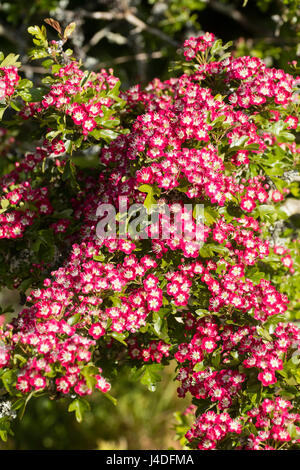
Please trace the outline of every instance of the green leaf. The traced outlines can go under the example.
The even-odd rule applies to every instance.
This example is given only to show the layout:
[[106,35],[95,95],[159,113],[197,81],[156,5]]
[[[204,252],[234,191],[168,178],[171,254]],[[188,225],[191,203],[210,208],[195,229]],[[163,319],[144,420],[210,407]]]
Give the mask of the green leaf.
[[20,283],[19,290],[22,292],[26,292],[26,290],[30,287],[32,283],[32,279],[30,278],[26,278],[28,279],[24,279],[21,284]]
[[218,265],[216,271],[217,274],[221,274],[224,271],[226,271],[226,264],[224,263],[218,263]]
[[42,62],[42,66],[47,69],[49,69],[54,63],[55,62],[51,59],[46,59],[46,60]]
[[51,131],[46,134],[46,139],[51,141],[56,137],[61,134],[62,131],[61,130],[57,130],[55,131]]
[[193,370],[193,371],[197,372],[201,371],[205,369],[204,362],[202,361],[203,362],[199,362],[194,365]]
[[26,90],[19,90],[18,95],[24,100],[22,101],[29,102],[31,97],[30,93]]
[[42,88],[33,88],[27,89],[28,88],[19,90],[19,96],[26,102],[38,102],[42,100],[44,95],[44,92]]
[[15,102],[17,101],[10,101],[10,104],[11,108],[18,112],[21,110],[21,106],[20,108],[19,105]]
[[39,238],[43,244],[47,245],[52,245],[54,242],[54,238],[53,233],[51,229],[43,229],[38,231]]
[[75,413],[76,419],[78,422],[82,422],[83,417],[85,413],[86,412],[90,410],[90,406],[87,400],[86,400],[82,398],[78,398],[74,400],[73,400],[71,404],[69,405],[68,410],[70,412],[74,411]]
[[16,381],[16,371],[9,369],[8,369],[1,375],[1,379],[5,388],[9,394],[11,392],[12,387]]
[[297,198],[300,198],[300,184],[297,182],[292,182],[289,187],[291,194]]
[[8,106],[6,106],[0,105],[0,120],[2,120],[3,115]]
[[278,141],[281,142],[291,142],[295,140],[295,135],[287,131],[282,131],[279,136]]
[[29,102],[38,102],[42,100],[44,96],[44,91],[42,88],[38,87],[37,88],[33,88],[28,91],[30,98]]
[[33,48],[28,51],[28,55],[32,60],[36,60],[48,57],[48,53],[45,49],[37,48]]
[[49,46],[48,45],[46,33],[46,29],[44,25],[40,28],[39,26],[35,25],[36,26],[31,26],[27,29],[28,33],[35,37],[38,41],[38,45],[45,47]]
[[207,316],[211,313],[207,310],[203,309],[197,309],[195,312],[199,318],[202,318]]
[[91,72],[87,71],[85,71],[83,75],[83,77],[80,82],[80,87],[83,87],[88,80],[91,76]]
[[18,88],[32,88],[33,86],[33,84],[31,80],[25,79],[23,79],[18,82]]
[[120,123],[120,120],[118,119],[99,119],[99,120],[98,124],[102,126],[102,127],[109,128],[117,127]]
[[115,407],[117,404],[117,399],[111,395],[107,392],[105,392],[104,394],[104,398],[105,397],[110,401],[112,402]]
[[21,408],[24,404],[25,400],[25,398],[21,398],[17,399],[12,405],[12,409],[14,410],[17,410]]
[[71,326],[72,326],[78,323],[81,318],[81,314],[79,313],[77,313],[75,314],[69,318],[68,317],[67,323]]
[[1,206],[3,210],[5,210],[9,207],[10,203],[8,199],[1,199]]
[[120,307],[121,305],[121,301],[119,297],[117,296],[110,296],[109,298],[112,303],[113,306],[116,307]]
[[52,67],[52,74],[58,73],[62,67],[62,65],[58,64],[54,64]]
[[204,210],[204,221],[206,225],[211,225],[216,222],[216,221],[218,218],[218,213],[213,208],[209,207],[205,207]]
[[277,218],[276,210],[274,206],[272,205],[262,204],[257,207],[257,210],[261,219],[264,220],[266,220],[270,222],[274,222]]
[[276,186],[277,189],[282,190],[282,189],[287,187],[288,185],[286,181],[280,178],[278,178],[274,176],[271,178],[273,182]]
[[21,367],[25,365],[27,361],[27,359],[23,356],[20,354],[14,354],[13,359],[14,364],[18,364],[18,362]]
[[160,374],[164,366],[161,364],[148,364],[150,365],[145,365],[145,370],[140,380],[142,384],[147,386],[148,390],[152,392],[156,390],[157,383],[161,381],[161,374]]
[[139,189],[139,191],[148,193],[151,192],[153,193],[153,186],[147,184],[144,184],[140,185],[138,189]]
[[4,67],[11,66],[19,67],[21,66],[21,62],[18,62],[19,56],[12,53],[11,53],[1,62],[0,67]]
[[268,341],[272,341],[272,337],[266,329],[262,327],[258,326],[257,327],[257,331],[259,334],[261,336]]
[[38,235],[35,239],[32,244],[32,248],[34,252],[38,255],[41,260],[49,261],[52,260],[54,253],[54,237],[53,233],[51,229],[43,229],[38,231]]
[[230,150],[234,150],[235,151],[240,149],[244,149],[245,145],[244,144],[249,140],[249,136],[248,135],[244,135],[238,138],[239,139],[234,139],[232,143],[230,145]]
[[111,88],[107,94],[108,97],[113,98],[118,98],[119,94],[119,90],[121,83],[119,80],[114,86],[112,89]]
[[163,323],[163,320],[159,313],[160,312],[153,312],[153,325],[154,329],[157,334],[160,334]]
[[[224,115],[220,116],[218,116],[211,124],[214,126],[222,125],[226,118],[226,116]],[[217,98],[217,96],[221,96],[219,95],[218,95],[214,97],[215,101]],[[221,99],[219,101],[223,100],[222,99],[222,96]]]
[[38,391],[34,390],[31,392],[30,392],[28,396],[24,399],[23,400],[23,404],[20,405],[22,406],[17,407],[20,409],[19,416],[20,421],[23,417],[28,403],[31,399],[34,396],[41,395],[43,392]]
[[118,136],[118,133],[110,129],[94,129],[89,135],[93,136],[96,140],[98,140],[103,139],[106,143],[110,143],[113,140]]
[[143,184],[137,189],[142,192],[146,192],[147,194],[146,199],[145,197],[144,205],[146,208],[148,212],[149,212],[152,206],[156,204],[156,200],[154,197],[154,195],[160,195],[160,189],[155,186],[152,186],[147,184]]
[[69,180],[72,187],[79,189],[80,189],[76,179],[76,168],[73,162],[69,159],[68,159],[66,164],[64,168],[64,171],[62,176],[62,180],[65,181]]
[[132,379],[132,380],[136,381],[140,379],[145,371],[146,367],[145,365],[144,365],[140,367],[133,366],[130,370],[130,376]]
[[212,365],[216,368],[218,368],[221,360],[221,355],[222,354],[218,353],[216,355],[212,357]]
[[281,119],[273,124],[268,128],[268,132],[272,133],[276,136],[279,136],[281,132],[284,128],[285,126],[285,124]]
[[209,258],[213,256],[213,253],[209,244],[205,244],[200,248],[199,252],[200,256],[204,258]]
[[7,431],[3,429],[0,428],[0,437],[3,442],[6,442],[7,440]]
[[113,338],[127,347],[128,347],[127,343],[125,342],[125,338],[126,339],[128,335],[126,334],[124,334],[116,332],[112,332],[111,335],[112,339]]
[[97,261],[101,262],[105,261],[105,256],[102,254],[98,255],[94,255],[93,258],[96,262]]
[[68,39],[72,34],[74,31],[76,27],[76,23],[74,22],[71,23],[65,28],[64,33],[63,35],[64,39]]
[[228,249],[227,247],[220,244],[208,244],[210,245],[210,249],[214,252],[219,253],[223,255],[227,255],[229,250]]
[[188,191],[189,187],[189,186],[188,182],[184,181],[181,181],[180,186],[175,186],[177,187],[173,188],[180,192],[185,193]]
[[92,365],[86,365],[81,369],[81,373],[84,377],[88,388],[93,390],[95,385],[97,381],[95,377],[96,374],[99,374],[99,370],[96,366]]

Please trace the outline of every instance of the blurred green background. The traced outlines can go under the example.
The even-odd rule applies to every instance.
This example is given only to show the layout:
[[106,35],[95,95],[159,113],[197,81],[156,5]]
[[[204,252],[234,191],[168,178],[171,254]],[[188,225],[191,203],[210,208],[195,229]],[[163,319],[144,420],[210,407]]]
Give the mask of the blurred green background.
[[76,422],[74,414],[66,412],[65,400],[55,401],[43,397],[29,401],[25,414],[21,421],[15,423],[14,429],[15,435],[9,438],[7,442],[0,444],[0,450],[73,450],[96,449],[100,450],[157,449],[181,449],[179,442],[175,440],[175,420],[173,415],[177,411],[183,411],[190,404],[187,400],[177,399],[176,387],[173,367],[169,365],[164,372],[162,379],[155,392],[150,392],[146,387],[131,379],[128,369],[123,370],[111,391],[112,395],[118,399],[117,407],[102,394],[98,393],[87,399],[90,403],[91,410],[85,414],[84,419],[81,423]]

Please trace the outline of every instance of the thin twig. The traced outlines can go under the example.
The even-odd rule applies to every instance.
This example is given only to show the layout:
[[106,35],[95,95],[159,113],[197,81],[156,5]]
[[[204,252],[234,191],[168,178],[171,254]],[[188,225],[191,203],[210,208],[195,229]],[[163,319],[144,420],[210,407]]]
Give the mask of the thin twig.
[[104,62],[97,64],[97,67],[106,67],[110,65],[108,64],[117,65],[132,61],[145,61],[155,59],[159,59],[163,57],[163,55],[161,51],[155,51],[157,52],[147,53],[140,53],[132,55],[124,56],[119,57],[114,59],[111,59],[109,63]]
[[130,12],[126,12],[124,16],[124,19],[131,24],[137,27],[142,31],[145,31],[155,36],[159,37],[159,38],[175,47],[179,47],[180,44],[176,41],[171,38],[160,30],[156,28],[154,28],[148,25]]
[[176,41],[160,30],[156,28],[150,26],[135,15],[129,10],[121,12],[117,11],[106,12],[98,11],[94,12],[82,11],[81,14],[86,17],[89,18],[108,21],[117,20],[125,20],[130,24],[137,27],[140,31],[144,31],[157,37],[171,45],[177,48],[180,44]]

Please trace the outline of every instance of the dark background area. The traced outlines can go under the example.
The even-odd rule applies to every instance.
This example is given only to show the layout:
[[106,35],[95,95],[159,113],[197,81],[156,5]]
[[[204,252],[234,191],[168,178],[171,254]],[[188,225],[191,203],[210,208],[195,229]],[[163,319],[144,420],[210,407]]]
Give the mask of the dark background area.
[[[157,76],[164,79],[167,75],[170,59],[176,58],[176,50],[187,37],[206,31],[212,32],[218,37],[226,41],[233,40],[236,54],[258,55],[266,60],[268,64],[286,68],[288,62],[296,58],[300,52],[298,47],[299,31],[299,2],[295,0],[212,0],[97,0],[84,2],[77,0],[33,0],[27,3],[22,0],[0,2],[0,48],[4,53],[12,52],[19,53],[25,61],[24,72],[28,78],[43,71],[37,63],[30,64],[26,58],[26,52],[32,40],[27,32],[28,25],[43,24],[43,19],[49,16],[59,21],[63,27],[74,20],[78,26],[69,43],[77,57],[81,58],[85,65],[90,68],[113,67],[126,88],[138,82],[145,83]],[[49,38],[57,38],[54,30],[47,26]]]

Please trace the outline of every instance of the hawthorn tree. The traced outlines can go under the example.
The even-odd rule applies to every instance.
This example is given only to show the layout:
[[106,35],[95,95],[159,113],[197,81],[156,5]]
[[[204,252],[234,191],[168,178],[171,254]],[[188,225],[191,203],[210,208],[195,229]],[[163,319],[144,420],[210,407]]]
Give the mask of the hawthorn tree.
[[[109,391],[123,366],[153,392],[165,366],[175,361],[179,398],[189,394],[192,404],[184,415],[178,415],[178,433],[184,447],[203,449],[296,449],[299,444],[299,328],[290,321],[298,302],[299,262],[299,242],[286,239],[281,243],[272,236],[274,225],[288,217],[280,206],[285,197],[297,189],[294,183],[289,184],[285,175],[298,170],[299,154],[294,136],[298,126],[298,77],[267,66],[258,57],[233,57],[228,51],[230,43],[224,45],[210,33],[184,41],[181,59],[173,65],[173,76],[166,81],[154,80],[144,88],[138,85],[120,93],[120,81],[111,71],[87,72],[64,45],[76,26],[73,22],[63,30],[58,22],[49,18],[45,21],[58,32],[58,41],[48,41],[45,26],[28,28],[34,43],[30,58],[41,60],[48,73],[38,86],[20,76],[18,57],[11,54],[0,63],[0,89],[3,144],[1,170],[1,286],[17,289],[25,305],[19,314],[0,328],[0,435],[5,440],[17,413],[21,418],[30,399],[44,395],[54,400],[64,397],[79,422],[90,405],[85,397],[96,391],[117,402]],[[118,208],[122,197],[131,206],[141,203],[149,216],[156,205],[167,207],[174,215],[172,222],[162,211],[156,222],[141,226],[138,234],[120,235],[131,215],[117,214],[117,234],[111,237],[99,237],[97,210],[101,203]],[[197,204],[203,207],[202,219],[197,218]],[[168,237],[161,236],[164,229],[170,233]]]

